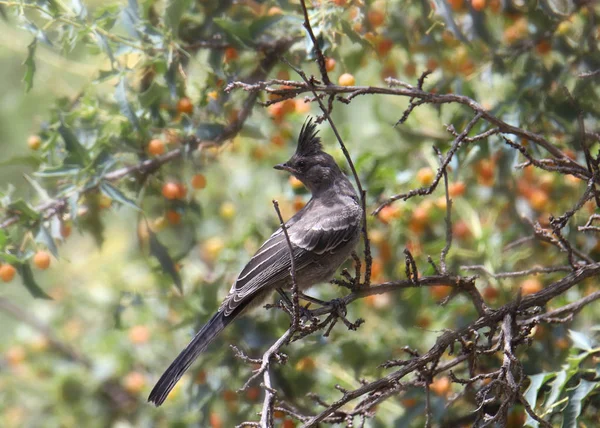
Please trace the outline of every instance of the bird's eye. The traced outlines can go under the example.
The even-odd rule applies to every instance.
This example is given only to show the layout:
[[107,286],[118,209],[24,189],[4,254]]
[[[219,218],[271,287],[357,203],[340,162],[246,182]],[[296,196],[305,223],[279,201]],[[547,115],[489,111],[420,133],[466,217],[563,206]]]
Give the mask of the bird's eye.
[[304,168],[306,165],[305,161],[301,160],[297,162],[297,167],[300,168]]

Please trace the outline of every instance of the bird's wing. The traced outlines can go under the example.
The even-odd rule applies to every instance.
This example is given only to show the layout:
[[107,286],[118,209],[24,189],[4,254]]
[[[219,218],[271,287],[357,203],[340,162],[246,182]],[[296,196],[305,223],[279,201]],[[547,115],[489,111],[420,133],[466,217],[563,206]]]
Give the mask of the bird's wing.
[[360,208],[357,206],[345,206],[336,210],[328,210],[327,215],[319,216],[309,216],[302,226],[290,229],[290,240],[294,245],[307,251],[321,255],[328,252],[332,252],[355,237],[360,226]]
[[[301,275],[303,270],[321,259],[326,251],[331,253],[356,236],[359,220],[352,212],[341,209],[340,213],[329,212],[327,216],[315,216],[307,215],[288,226],[288,232],[292,246],[296,274]],[[221,307],[227,315],[233,312],[241,303],[245,302],[261,290],[266,290],[289,276],[291,266],[288,243],[280,227],[261,247],[241,272]]]

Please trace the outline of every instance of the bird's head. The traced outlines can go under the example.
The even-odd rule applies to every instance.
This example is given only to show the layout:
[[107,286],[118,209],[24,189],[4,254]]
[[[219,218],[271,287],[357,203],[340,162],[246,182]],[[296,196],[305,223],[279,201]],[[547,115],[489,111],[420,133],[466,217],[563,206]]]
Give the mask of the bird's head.
[[288,171],[297,178],[312,192],[318,191],[330,185],[338,176],[342,174],[334,159],[328,154],[323,151],[320,138],[318,137],[315,123],[309,118],[305,123],[302,128],[299,136],[297,149],[293,156],[286,162],[282,164],[275,165],[275,169]]

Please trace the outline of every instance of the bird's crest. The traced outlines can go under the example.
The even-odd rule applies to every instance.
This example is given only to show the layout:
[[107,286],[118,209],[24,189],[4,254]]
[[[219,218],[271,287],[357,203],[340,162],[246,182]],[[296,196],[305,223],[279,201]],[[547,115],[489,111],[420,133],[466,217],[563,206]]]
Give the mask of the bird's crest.
[[318,130],[316,129],[316,125],[310,116],[305,122],[301,130],[299,135],[298,142],[297,153],[304,156],[317,153],[322,150],[321,140],[318,136]]

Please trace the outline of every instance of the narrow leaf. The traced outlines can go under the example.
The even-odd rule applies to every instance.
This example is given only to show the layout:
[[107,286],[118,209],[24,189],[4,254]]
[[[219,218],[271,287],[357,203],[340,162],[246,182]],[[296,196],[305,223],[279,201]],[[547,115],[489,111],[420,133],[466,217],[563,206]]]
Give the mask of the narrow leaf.
[[42,224],[39,228],[38,232],[35,239],[36,242],[41,243],[48,248],[48,249],[54,256],[54,257],[58,258],[58,250],[56,246],[55,242],[49,230]]
[[80,166],[74,165],[61,165],[63,166],[47,168],[41,171],[34,172],[35,176],[46,178],[51,177],[61,177],[70,176],[78,174],[81,170]]
[[591,351],[593,348],[593,344],[591,339],[586,335],[580,332],[573,330],[569,330],[569,334],[573,342],[573,346],[580,349],[587,351]]
[[[533,410],[535,411],[538,394],[540,389],[544,384],[548,378],[554,375],[551,373],[542,373],[538,374],[529,376],[530,383],[524,395],[525,398]],[[539,426],[539,423],[527,414],[527,418],[525,422],[525,426],[530,426],[536,428]]]
[[561,393],[569,378],[566,370],[562,370],[557,373],[556,377],[551,385],[551,389],[545,404],[545,408],[548,409],[552,407],[559,397]]
[[174,36],[177,36],[180,22],[183,14],[188,8],[191,0],[169,0],[165,12],[165,22],[166,26],[170,28]]
[[133,126],[138,132],[141,131],[141,128],[139,120],[127,98],[126,93],[126,83],[124,78],[121,78],[119,82],[116,87],[115,98],[120,108],[122,114],[130,121]]
[[32,296],[36,298],[40,298],[45,299],[52,300],[52,298],[42,290],[36,282],[33,273],[29,264],[25,263],[17,265],[17,269],[21,278],[22,276],[23,283]]
[[79,165],[85,165],[88,160],[88,154],[84,147],[81,144],[78,139],[69,127],[61,120],[61,125],[59,126],[58,131],[62,138],[65,144],[66,149],[69,154],[69,160],[70,160]]
[[50,198],[48,194],[44,188],[38,183],[26,174],[24,174],[24,177],[36,191],[42,200],[42,201],[46,201],[50,200]]
[[163,270],[172,277],[173,280],[179,291],[182,292],[182,284],[181,279],[178,272],[175,264],[173,260],[169,254],[167,249],[158,239],[155,234],[148,227],[148,231],[150,240],[150,252],[159,262]]
[[100,185],[101,192],[112,199],[117,201],[134,209],[138,211],[141,211],[134,201],[133,201],[123,194],[119,189],[115,187],[107,181],[103,181]]
[[12,202],[8,206],[8,211],[13,212],[19,213],[23,217],[28,218],[33,220],[37,220],[41,215],[36,211],[28,204],[22,199],[17,200]]
[[241,46],[248,46],[252,44],[252,39],[249,28],[247,24],[242,22],[237,22],[227,18],[215,18],[213,21],[220,27],[224,30],[231,40]]
[[26,68],[24,77],[23,78],[26,88],[26,92],[28,92],[32,89],[33,85],[33,81],[36,69],[35,61],[34,59],[37,43],[37,38],[34,38],[28,46],[28,54],[26,59],[23,64],[24,64]]
[[577,428],[577,421],[582,409],[582,402],[593,389],[598,386],[598,382],[590,382],[582,379],[579,384],[568,392],[569,400],[563,412],[563,419],[562,428]]

